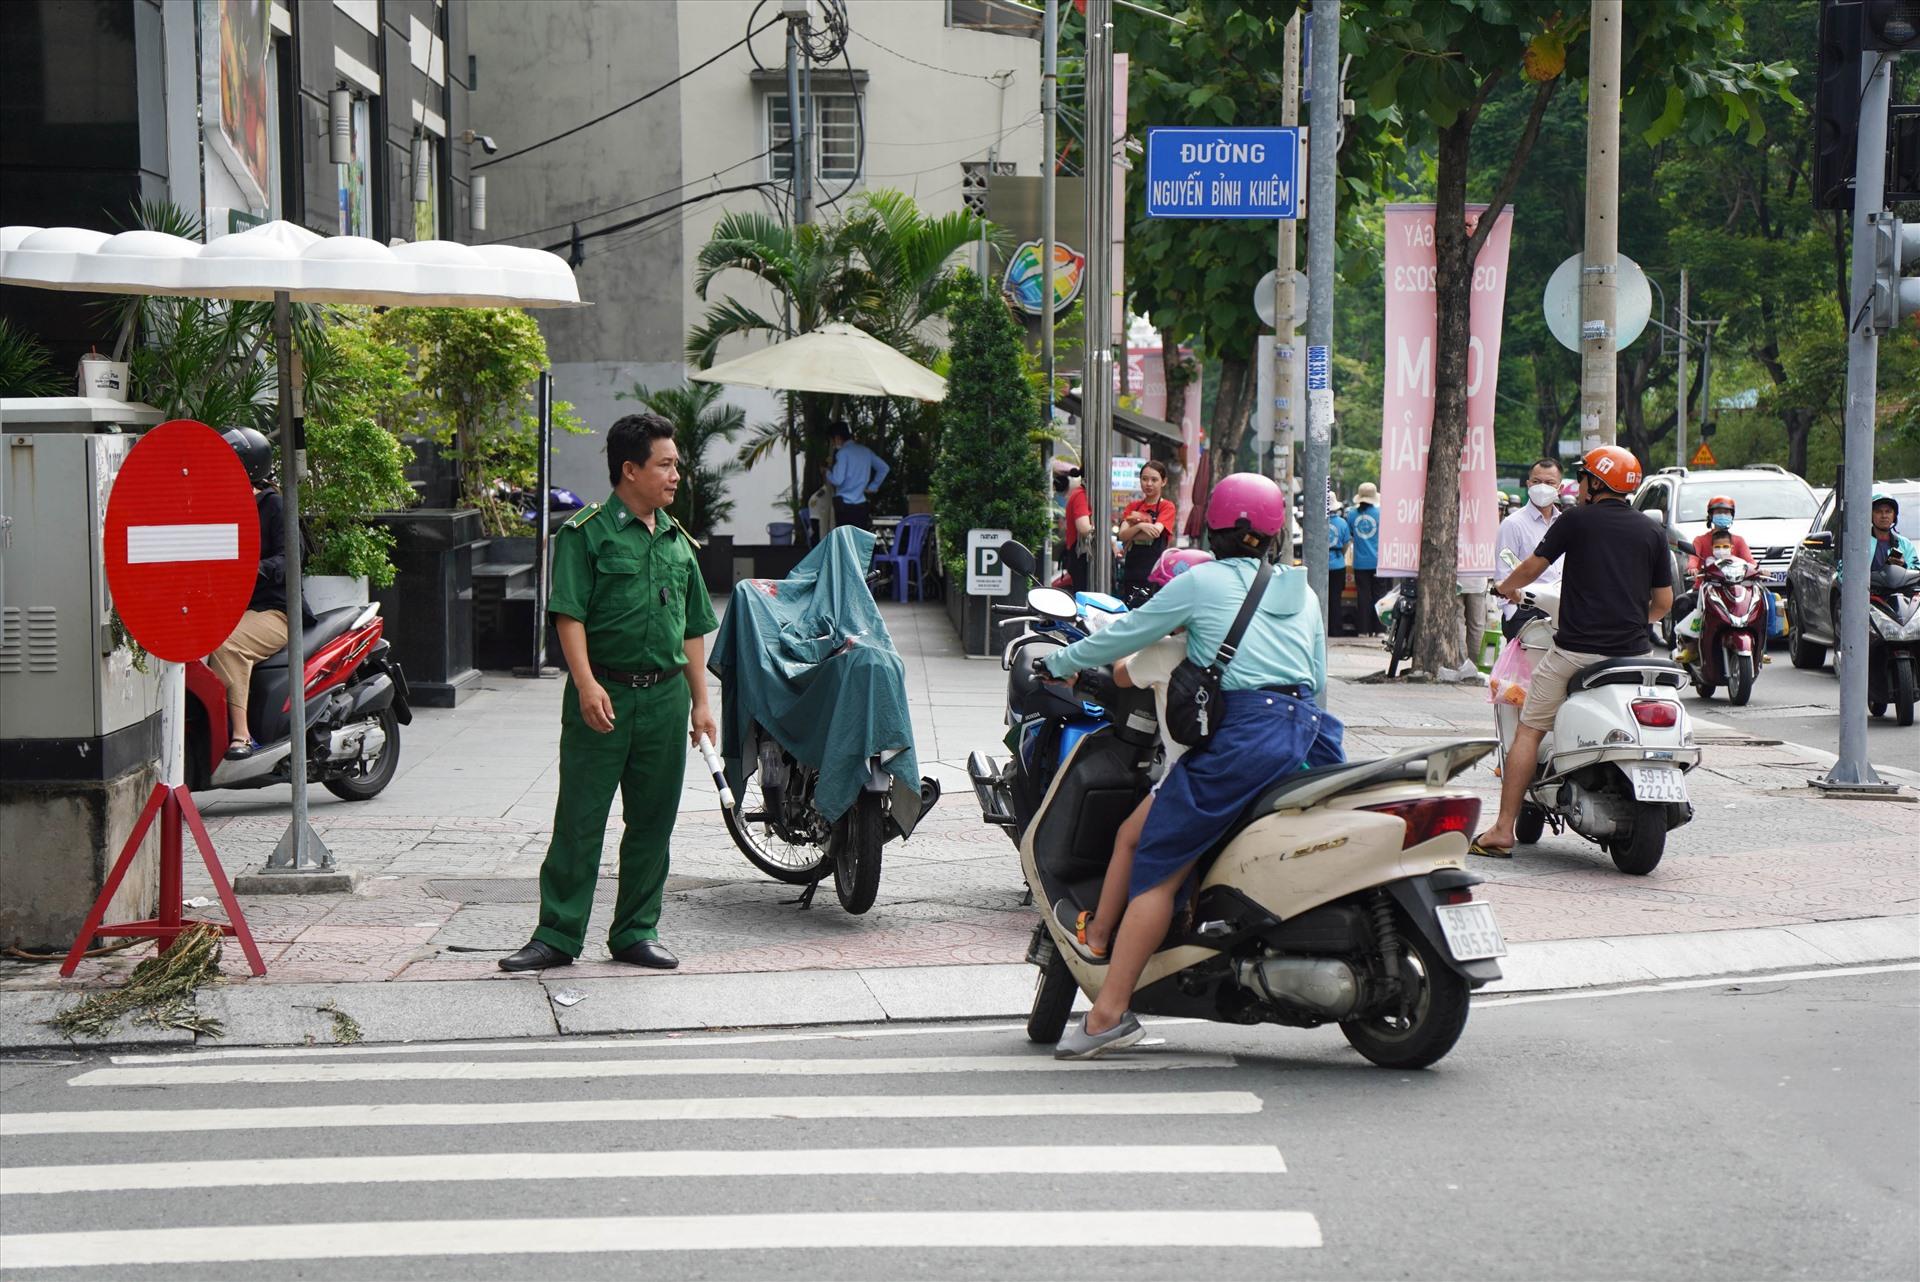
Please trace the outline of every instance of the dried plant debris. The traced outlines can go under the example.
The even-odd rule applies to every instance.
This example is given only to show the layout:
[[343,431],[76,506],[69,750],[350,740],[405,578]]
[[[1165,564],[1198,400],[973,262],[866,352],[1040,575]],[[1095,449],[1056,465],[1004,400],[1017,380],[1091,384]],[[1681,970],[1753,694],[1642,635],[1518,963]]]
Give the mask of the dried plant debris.
[[312,1009],[331,1018],[333,1029],[333,1038],[336,1044],[349,1044],[361,1042],[363,1036],[362,1029],[356,1020],[349,1014],[339,1008],[334,1000],[330,999],[326,1004]]
[[198,1013],[194,999],[197,989],[218,979],[223,936],[219,928],[207,923],[197,923],[179,936],[172,947],[137,964],[123,987],[91,994],[46,1022],[67,1037],[105,1038],[123,1017],[158,1028],[178,1028],[217,1038],[224,1034],[220,1020]]

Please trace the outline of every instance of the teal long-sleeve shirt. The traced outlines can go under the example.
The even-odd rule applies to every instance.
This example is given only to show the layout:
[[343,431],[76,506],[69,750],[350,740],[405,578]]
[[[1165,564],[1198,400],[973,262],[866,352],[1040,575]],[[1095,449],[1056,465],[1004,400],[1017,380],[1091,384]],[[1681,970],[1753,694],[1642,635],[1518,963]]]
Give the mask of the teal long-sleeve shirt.
[[[1146,603],[1090,637],[1057,651],[1047,659],[1048,670],[1059,678],[1133,654],[1184,626],[1189,658],[1202,665],[1212,662],[1253,582],[1258,564],[1251,558],[1234,558],[1201,565],[1174,578]],[[1322,614],[1308,587],[1304,568],[1277,568],[1235,657],[1223,676],[1223,688],[1230,691],[1272,686],[1308,685],[1318,694],[1325,686],[1326,642]]]

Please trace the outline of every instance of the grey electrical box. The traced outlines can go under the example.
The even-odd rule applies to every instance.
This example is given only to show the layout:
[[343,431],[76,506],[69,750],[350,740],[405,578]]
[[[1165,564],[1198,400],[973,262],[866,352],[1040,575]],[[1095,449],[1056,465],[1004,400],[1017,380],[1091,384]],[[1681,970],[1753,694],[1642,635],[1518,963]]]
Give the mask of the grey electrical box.
[[[159,422],[162,413],[149,406],[92,398],[0,398],[0,740],[8,741],[10,765],[41,777],[75,777],[47,761],[38,770],[18,755],[23,739],[71,744],[82,759],[96,750],[78,746],[142,726],[159,712],[159,663],[140,673],[130,649],[116,644],[102,541],[107,501],[116,475],[140,431]],[[81,761],[80,777],[97,777],[98,765]]]

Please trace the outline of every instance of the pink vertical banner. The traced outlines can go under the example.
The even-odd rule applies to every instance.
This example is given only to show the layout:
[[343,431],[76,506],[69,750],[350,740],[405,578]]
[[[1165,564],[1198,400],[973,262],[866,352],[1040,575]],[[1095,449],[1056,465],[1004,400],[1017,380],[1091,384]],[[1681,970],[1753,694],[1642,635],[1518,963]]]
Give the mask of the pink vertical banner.
[[[1435,406],[1436,264],[1433,205],[1388,205],[1386,212],[1385,287],[1385,384],[1382,435],[1380,574],[1404,576],[1418,573],[1428,454]],[[1503,209],[1473,268],[1467,372],[1467,430],[1461,456],[1458,576],[1495,575],[1498,524],[1494,424],[1497,380],[1512,221],[1511,206]],[[1474,228],[1487,206],[1467,207],[1468,228]]]

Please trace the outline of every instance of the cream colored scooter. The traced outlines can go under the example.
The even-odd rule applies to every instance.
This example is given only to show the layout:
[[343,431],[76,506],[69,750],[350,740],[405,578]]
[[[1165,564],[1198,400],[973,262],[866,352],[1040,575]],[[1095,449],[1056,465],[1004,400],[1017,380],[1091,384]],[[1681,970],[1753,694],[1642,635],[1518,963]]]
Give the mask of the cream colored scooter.
[[[1199,855],[1197,891],[1142,975],[1130,1006],[1138,1013],[1306,1027],[1337,1023],[1350,1043],[1374,1064],[1401,1069],[1429,1066],[1450,1051],[1466,1024],[1470,991],[1501,977],[1495,959],[1507,951],[1491,905],[1472,896],[1481,878],[1463,867],[1480,802],[1452,780],[1495,748],[1492,740],[1474,740],[1300,772],[1255,799],[1223,840]],[[1095,904],[1118,827],[1145,792],[1159,748],[1153,700],[1146,692],[1084,682],[1081,690],[1096,689],[1108,724],[1073,741],[1029,820],[1010,826],[1039,916],[1028,958],[1041,973],[1027,1029],[1031,1040],[1057,1042],[1078,991],[1097,997],[1107,969],[1076,953],[1055,918],[1054,905],[1063,898],[1084,909]],[[1058,641],[1032,634],[1009,648],[1010,720],[1050,716],[1031,665]],[[1013,801],[994,792],[1005,773],[978,757],[973,778],[991,822],[1007,828]]]

